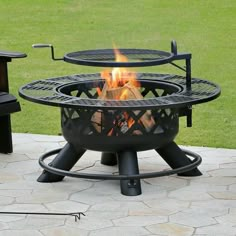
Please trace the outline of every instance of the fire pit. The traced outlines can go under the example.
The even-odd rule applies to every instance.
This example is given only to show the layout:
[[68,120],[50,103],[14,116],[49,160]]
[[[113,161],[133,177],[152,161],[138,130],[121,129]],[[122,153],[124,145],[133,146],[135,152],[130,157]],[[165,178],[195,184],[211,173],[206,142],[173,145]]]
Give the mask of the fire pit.
[[[107,67],[114,67],[112,71],[105,70],[99,74],[78,74],[35,81],[20,88],[19,93],[22,97],[33,102],[60,107],[61,111],[61,125],[63,135],[68,143],[61,149],[51,151],[40,157],[39,162],[44,171],[37,181],[44,182],[51,182],[60,181],[66,176],[96,179],[119,179],[121,183],[121,193],[129,196],[141,194],[141,188],[140,179],[175,174],[187,176],[197,176],[202,174],[196,167],[201,163],[201,157],[197,154],[179,148],[174,141],[179,129],[179,117],[187,116],[187,127],[192,127],[192,120],[191,105],[210,101],[220,96],[220,88],[215,84],[206,80],[191,78],[191,53],[177,53],[176,41],[171,42],[171,52],[166,52],[154,50],[132,49],[121,49],[115,53],[112,49],[80,51],[66,54],[63,58],[55,59],[53,45],[38,44],[33,47],[51,47],[52,56],[53,60],[63,60],[67,62],[81,65]],[[75,172],[69,171],[83,155],[86,150],[93,150],[102,152],[101,163],[107,165],[114,165],[118,163],[119,174],[115,175],[95,174]],[[159,172],[139,173],[137,152],[154,148],[172,169]],[[127,69],[129,67],[136,67],[160,65],[169,63],[186,72],[185,76],[169,74],[147,73],[136,73]],[[185,60],[186,64],[186,69],[179,66],[172,61]],[[50,164],[45,164],[44,159],[56,154],[57,155]],[[121,77],[122,81],[118,81],[114,88],[114,80]],[[130,59],[128,61],[124,54]]]

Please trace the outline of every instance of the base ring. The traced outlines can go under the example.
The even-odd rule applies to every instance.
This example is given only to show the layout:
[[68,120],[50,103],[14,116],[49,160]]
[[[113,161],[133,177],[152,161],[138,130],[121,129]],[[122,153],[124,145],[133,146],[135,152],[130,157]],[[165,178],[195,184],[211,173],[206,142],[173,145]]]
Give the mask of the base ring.
[[100,174],[78,173],[79,172],[68,171],[62,170],[51,166],[44,162],[45,159],[60,152],[61,148],[60,149],[56,149],[48,152],[42,155],[39,159],[39,163],[42,168],[47,171],[54,174],[59,175],[71,177],[82,178],[92,179],[113,180],[124,180],[137,179],[141,179],[159,177],[175,174],[177,174],[189,171],[197,167],[202,161],[202,160],[201,156],[193,152],[183,149],[182,150],[186,155],[194,158],[191,162],[191,164],[181,167],[173,169],[160,171],[158,172],[143,173],[132,175],[118,175]]

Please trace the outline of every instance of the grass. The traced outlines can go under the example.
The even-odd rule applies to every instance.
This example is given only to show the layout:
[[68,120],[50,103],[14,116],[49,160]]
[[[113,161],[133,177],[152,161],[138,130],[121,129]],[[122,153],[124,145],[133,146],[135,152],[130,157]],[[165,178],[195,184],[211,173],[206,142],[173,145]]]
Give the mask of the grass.
[[[181,119],[180,133],[177,138],[178,144],[232,148],[236,148],[236,95],[235,64],[236,58],[235,53],[236,19],[235,15],[236,9],[236,2],[232,0],[221,1],[217,0],[196,1],[180,0],[165,1],[161,0],[89,0],[59,0],[55,1],[39,0],[32,1],[28,0],[1,1],[0,18],[1,33],[0,48],[5,50],[16,51],[27,53],[28,57],[24,59],[17,59],[9,64],[9,76],[11,93],[17,95],[19,87],[34,80],[70,74],[98,72],[100,68],[78,66],[59,61],[55,62],[50,59],[50,51],[46,49],[32,49],[31,44],[36,43],[50,43],[54,45],[56,57],[62,57],[65,53],[78,50],[102,48],[111,48],[113,41],[119,47],[127,48],[132,47],[165,50],[170,50],[170,42],[173,38],[177,41],[179,52],[192,52],[192,73],[193,77],[205,78],[219,84],[222,89],[222,96],[215,101],[194,107],[192,128],[186,128],[185,120]],[[22,108],[22,112],[12,115],[12,124],[14,132],[50,134],[60,134],[60,128],[59,109],[35,104],[19,98]],[[159,66],[160,67],[142,68],[143,71],[155,72],[180,73],[180,71],[168,66]]]

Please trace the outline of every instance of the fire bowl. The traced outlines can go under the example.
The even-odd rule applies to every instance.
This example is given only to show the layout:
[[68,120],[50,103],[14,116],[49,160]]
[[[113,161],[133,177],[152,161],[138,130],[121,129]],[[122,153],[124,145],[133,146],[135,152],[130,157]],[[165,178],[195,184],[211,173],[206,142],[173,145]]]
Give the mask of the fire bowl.
[[150,99],[158,97],[167,96],[173,93],[177,93],[181,91],[181,87],[176,85],[161,81],[149,81],[139,80],[140,86],[138,89],[141,93],[144,99],[134,100],[126,100],[125,102],[130,104],[126,107],[122,106],[113,108],[105,106],[105,103],[114,102],[118,103],[125,101],[103,100],[99,99],[96,88],[102,88],[105,83],[101,80],[93,80],[67,84],[58,88],[58,92],[66,95],[90,99],[100,104],[100,108],[92,108],[86,105],[78,108],[68,107],[61,108],[61,122],[62,132],[65,139],[77,149],[83,148],[98,151],[103,151],[116,152],[128,149],[136,151],[140,151],[159,148],[173,140],[178,132],[179,124],[179,120],[178,109],[174,108],[163,108],[149,107]]

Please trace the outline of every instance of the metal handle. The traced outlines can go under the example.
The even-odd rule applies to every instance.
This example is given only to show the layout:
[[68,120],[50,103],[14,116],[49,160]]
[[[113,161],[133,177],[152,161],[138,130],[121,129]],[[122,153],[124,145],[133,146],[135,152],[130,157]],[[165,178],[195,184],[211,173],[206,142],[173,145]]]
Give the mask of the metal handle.
[[52,47],[52,45],[50,44],[33,44],[32,47],[35,48],[39,48]]
[[40,44],[33,44],[32,47],[35,48],[44,48],[48,47],[46,48],[50,47],[51,49],[51,56],[53,60],[63,60],[63,58],[55,58],[54,53],[54,48],[52,44],[42,44],[38,43]]
[[171,52],[175,55],[177,55],[177,44],[175,40],[172,40],[171,43]]

